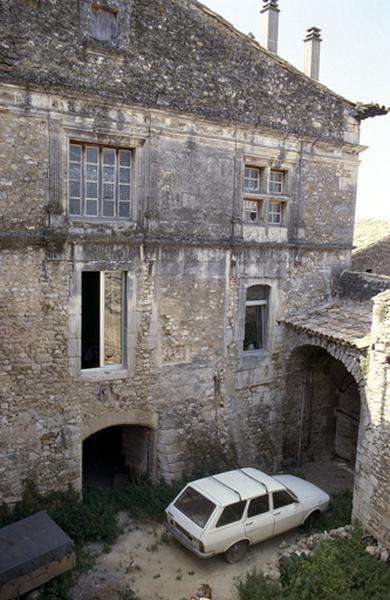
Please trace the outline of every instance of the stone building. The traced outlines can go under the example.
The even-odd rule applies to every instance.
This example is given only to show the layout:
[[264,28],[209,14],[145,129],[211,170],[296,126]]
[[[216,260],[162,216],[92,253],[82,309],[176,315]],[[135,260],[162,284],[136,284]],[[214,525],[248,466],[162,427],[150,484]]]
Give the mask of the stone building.
[[[335,94],[277,56],[277,1],[266,1],[262,11],[268,19],[268,51],[194,0],[68,0],[2,0],[0,28],[1,211],[0,344],[0,496],[8,504],[20,498],[25,480],[33,478],[41,491],[81,486],[92,477],[104,480],[132,471],[170,480],[207,465],[254,464],[271,471],[296,461],[339,455],[352,464],[364,441],[367,406],[360,356],[367,354],[371,307],[346,298],[332,299],[339,274],[350,267],[359,151],[360,119],[387,112],[379,107],[357,105]],[[306,44],[314,44],[311,56],[318,60],[319,32],[310,30]],[[359,319],[348,328],[344,319]]]
[[390,219],[361,218],[355,223],[354,238],[353,242],[354,246],[352,256],[352,269],[356,271],[362,271],[390,276]]

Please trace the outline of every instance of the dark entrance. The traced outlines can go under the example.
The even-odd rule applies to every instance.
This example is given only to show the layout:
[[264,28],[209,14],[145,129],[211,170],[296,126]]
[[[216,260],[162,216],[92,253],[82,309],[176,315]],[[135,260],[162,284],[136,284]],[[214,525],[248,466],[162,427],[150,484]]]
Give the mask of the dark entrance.
[[83,474],[83,486],[111,487],[138,478],[143,475],[149,474],[150,466],[152,431],[147,427],[132,425],[120,425],[107,428],[89,436],[83,443],[83,458],[82,462]]
[[341,459],[351,467],[355,465],[360,416],[360,392],[355,380],[343,364],[321,348],[305,346],[294,350],[290,361],[287,385],[287,391],[283,417],[284,421],[283,452],[284,460],[287,465],[298,466],[305,462],[323,459]]

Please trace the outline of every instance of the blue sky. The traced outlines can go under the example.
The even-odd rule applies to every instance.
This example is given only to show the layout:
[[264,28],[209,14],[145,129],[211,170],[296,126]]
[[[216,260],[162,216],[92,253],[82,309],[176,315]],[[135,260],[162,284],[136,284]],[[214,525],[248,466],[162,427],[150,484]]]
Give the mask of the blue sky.
[[[280,14],[279,55],[300,69],[303,65],[303,39],[307,28],[314,25],[322,29],[321,71],[320,81],[333,90],[353,101],[374,102],[390,106],[390,0],[279,0]],[[390,170],[390,114],[366,120],[362,123],[361,143],[370,147],[361,156],[358,192],[357,215],[390,218],[390,190],[388,174]],[[238,29],[245,33],[252,32],[259,40],[260,22],[260,10],[263,5],[262,0],[200,0],[207,6],[229,21]]]

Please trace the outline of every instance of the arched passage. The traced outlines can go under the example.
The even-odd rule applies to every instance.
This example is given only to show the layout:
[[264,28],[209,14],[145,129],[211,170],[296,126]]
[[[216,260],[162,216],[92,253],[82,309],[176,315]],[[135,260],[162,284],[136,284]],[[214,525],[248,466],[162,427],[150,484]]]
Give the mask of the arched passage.
[[98,431],[87,437],[83,442],[82,462],[83,486],[115,487],[126,481],[130,481],[142,475],[154,476],[154,445],[155,432],[146,426],[125,424],[112,426]]
[[359,387],[354,377],[342,362],[321,347],[305,345],[297,348],[292,352],[289,360],[283,416],[284,429],[283,434],[283,456],[285,464],[299,467],[302,463],[338,458],[355,467],[361,409],[361,396]]

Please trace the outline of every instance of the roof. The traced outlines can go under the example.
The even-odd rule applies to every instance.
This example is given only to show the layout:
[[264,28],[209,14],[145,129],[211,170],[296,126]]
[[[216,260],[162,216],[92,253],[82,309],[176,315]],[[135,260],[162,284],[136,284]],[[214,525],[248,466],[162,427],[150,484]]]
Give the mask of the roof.
[[31,572],[42,566],[46,565],[54,560],[60,560],[73,550],[73,542],[59,526],[50,518],[46,512],[40,512],[0,529],[0,587],[16,578]]
[[386,238],[390,237],[390,219],[361,218],[356,222],[355,226],[353,243],[355,247],[353,253],[355,254],[371,246],[376,244]]
[[194,481],[190,485],[214,499],[222,506],[277,490],[284,489],[283,485],[272,477],[254,468],[243,468],[221,473]]
[[317,308],[310,309],[304,313],[286,318],[281,322],[293,328],[307,333],[325,338],[337,344],[350,346],[359,349],[364,349],[369,346],[372,315],[372,305],[371,301],[360,302],[347,299],[338,299],[326,303]]

